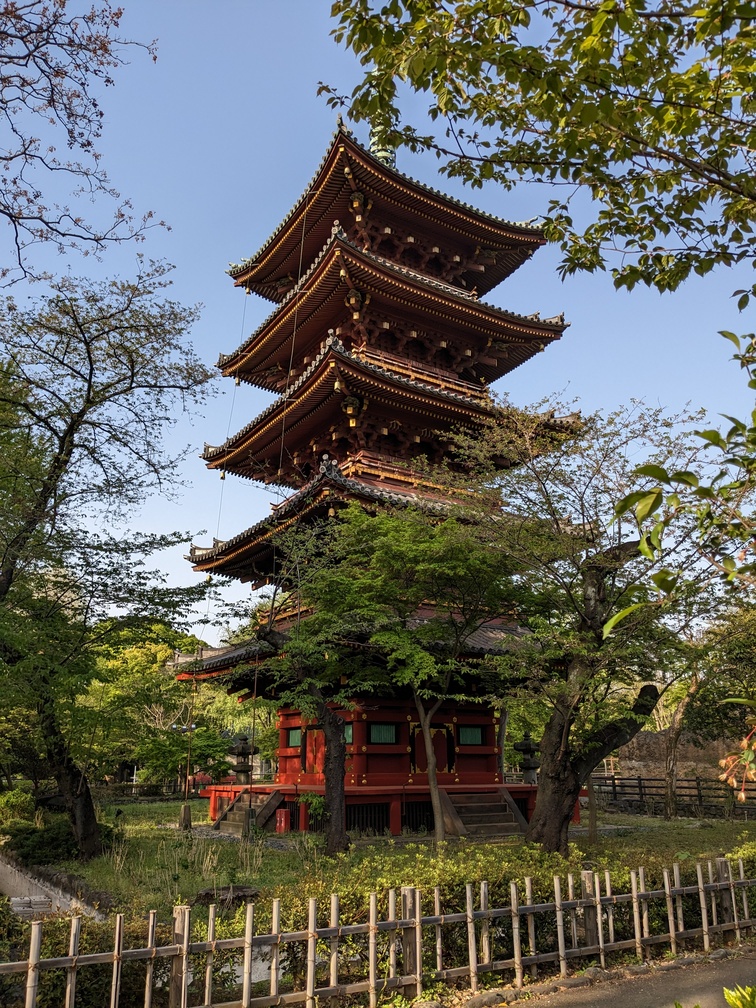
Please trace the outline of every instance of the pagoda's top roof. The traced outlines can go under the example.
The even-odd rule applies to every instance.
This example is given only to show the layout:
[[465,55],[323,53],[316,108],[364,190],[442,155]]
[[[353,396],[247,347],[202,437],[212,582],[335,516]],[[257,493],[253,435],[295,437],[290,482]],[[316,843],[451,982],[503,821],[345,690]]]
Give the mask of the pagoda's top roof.
[[[454,326],[464,325],[486,331],[486,335],[513,341],[506,363],[483,369],[485,379],[492,380],[512,370],[543,348],[540,341],[557,339],[567,327],[563,315],[542,319],[537,314],[523,315],[493,306],[470,293],[362,249],[350,241],[340,227],[335,226],[325,244],[303,278],[248,339],[230,354],[219,356],[218,366],[226,375],[233,374],[263,388],[275,389],[275,381],[260,373],[267,365],[289,361],[290,349],[288,344],[296,328],[298,339],[298,357],[308,349],[301,340],[311,318],[317,334],[323,331],[324,320],[316,315],[336,290],[348,291],[348,279],[345,275],[345,264],[352,270],[351,281],[376,294],[383,294],[387,297],[412,294],[407,304],[422,312],[427,311],[429,299],[444,304],[445,310],[440,317],[449,317]],[[343,302],[339,301],[339,311],[344,312]]]
[[229,274],[237,284],[278,302],[284,295],[280,281],[287,277],[297,278],[301,265],[312,261],[338,216],[347,210],[353,191],[362,187],[370,192],[372,197],[394,207],[397,215],[408,222],[413,219],[440,232],[452,232],[473,244],[497,250],[496,262],[485,274],[471,273],[471,281],[483,292],[491,289],[528,259],[545,241],[542,230],[531,223],[510,222],[478,209],[396,170],[374,156],[340,124],[325,155],[306,191],[274,232],[254,255],[230,266]]

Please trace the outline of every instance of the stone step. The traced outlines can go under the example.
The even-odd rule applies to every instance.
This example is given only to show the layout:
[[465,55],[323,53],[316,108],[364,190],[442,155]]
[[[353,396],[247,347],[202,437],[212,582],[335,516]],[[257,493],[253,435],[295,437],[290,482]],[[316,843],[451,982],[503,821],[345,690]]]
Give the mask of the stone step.
[[495,804],[497,805],[502,803],[502,798],[500,794],[495,792],[484,792],[480,793],[454,794],[449,794],[452,803],[457,807],[473,804]]
[[459,817],[463,823],[467,826],[492,822],[500,822],[515,823],[516,819],[512,813],[505,809],[499,808],[486,811],[480,811],[472,813],[465,811],[458,810]]
[[498,821],[500,822],[473,825],[468,828],[468,835],[473,837],[478,836],[495,836],[519,834],[520,830],[517,824],[513,822]]
[[219,832],[239,836],[243,835],[244,829],[243,823],[225,820],[219,825]]

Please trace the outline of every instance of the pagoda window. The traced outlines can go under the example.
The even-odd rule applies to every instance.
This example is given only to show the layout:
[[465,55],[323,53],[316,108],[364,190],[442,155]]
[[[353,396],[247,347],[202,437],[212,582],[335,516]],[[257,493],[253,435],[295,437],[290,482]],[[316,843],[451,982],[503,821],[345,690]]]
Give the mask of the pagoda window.
[[370,744],[397,744],[398,726],[396,723],[371,723],[369,726],[369,738],[368,740]]
[[484,744],[484,726],[480,725],[458,725],[458,741],[460,746],[465,745],[470,745],[479,746]]
[[349,745],[353,743],[353,722],[346,722],[344,728],[344,733],[345,743]]
[[287,729],[287,748],[297,748],[301,746],[302,738],[302,730],[300,726],[296,728],[291,728]]

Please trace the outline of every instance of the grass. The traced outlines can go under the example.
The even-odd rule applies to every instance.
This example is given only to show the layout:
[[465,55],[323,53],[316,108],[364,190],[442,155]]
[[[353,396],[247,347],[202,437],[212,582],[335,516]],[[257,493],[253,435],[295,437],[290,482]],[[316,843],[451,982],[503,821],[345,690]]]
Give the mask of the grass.
[[[333,891],[343,893],[345,899],[357,899],[370,891],[411,884],[428,888],[437,885],[452,887],[468,881],[541,874],[545,883],[553,872],[578,870],[587,862],[598,870],[610,869],[620,885],[629,868],[643,865],[651,875],[678,860],[684,864],[723,855],[746,842],[756,842],[756,823],[685,820],[670,822],[647,817],[603,814],[599,824],[615,828],[590,848],[584,835],[576,836],[569,865],[511,839],[507,844],[451,842],[440,853],[427,841],[405,845],[381,837],[362,843],[335,861],[321,856],[318,838],[293,834],[287,849],[273,849],[264,834],[241,844],[213,836],[187,835],[176,829],[181,801],[103,807],[103,821],[118,824],[120,835],[105,855],[86,864],[67,862],[57,867],[83,877],[91,888],[109,893],[116,908],[142,913],[154,908],[165,914],[173,904],[192,901],[200,890],[238,884],[258,887],[263,903],[277,896],[293,907],[301,907],[308,894],[324,898]],[[192,802],[193,825],[208,825],[206,801]]]

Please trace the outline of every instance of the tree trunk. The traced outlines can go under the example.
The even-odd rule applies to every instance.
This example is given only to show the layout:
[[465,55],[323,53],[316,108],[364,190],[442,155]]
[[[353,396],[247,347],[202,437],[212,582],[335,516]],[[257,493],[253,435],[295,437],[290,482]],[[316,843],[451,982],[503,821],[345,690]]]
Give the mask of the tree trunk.
[[421,698],[415,691],[414,698],[419,717],[426,752],[428,785],[430,794],[434,820],[434,841],[439,843],[445,840],[445,832],[443,812],[437,778],[437,763],[431,729],[431,720],[440,706],[442,700],[436,701],[427,711]]
[[598,728],[583,742],[580,754],[571,753],[569,736],[573,721],[557,708],[547,723],[541,743],[541,764],[536,805],[526,837],[527,841],[539,843],[549,852],[557,852],[566,857],[568,850],[568,827],[581,790],[593,771],[606,756],[632,739],[643,728],[643,720],[650,715],[659,697],[658,688],[652,684],[642,686],[628,714]]
[[582,782],[571,762],[568,744],[568,735],[571,725],[558,710],[553,713],[546,726],[540,745],[541,763],[535,809],[526,834],[526,841],[540,844],[546,851],[559,853],[566,857],[568,853],[568,829],[581,788]]
[[506,778],[506,769],[505,746],[508,723],[509,712],[507,707],[501,707],[499,711],[500,715],[499,723],[497,727],[496,738],[496,746],[498,749],[498,765],[502,783],[504,783]]
[[81,858],[87,860],[102,853],[102,843],[93,800],[86,776],[75,764],[57,718],[54,698],[47,677],[42,677],[37,697],[37,708],[40,720],[40,727],[51,772],[62,794],[79,850]]
[[344,719],[332,710],[323,699],[318,698],[318,717],[323,728],[325,745],[324,762],[326,820],[326,855],[331,856],[347,851],[349,847],[349,840],[346,830],[345,799],[345,764],[346,760],[345,725]]
[[669,820],[677,817],[677,753],[682,732],[685,712],[699,687],[700,681],[695,672],[687,692],[675,708],[665,735],[665,791],[664,818]]

